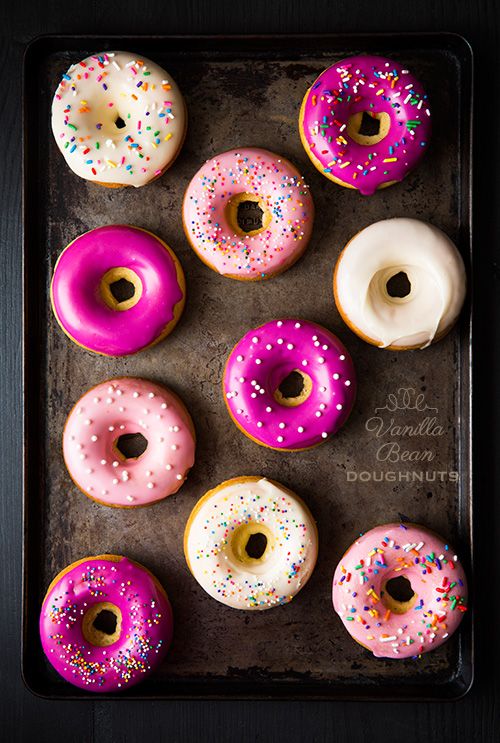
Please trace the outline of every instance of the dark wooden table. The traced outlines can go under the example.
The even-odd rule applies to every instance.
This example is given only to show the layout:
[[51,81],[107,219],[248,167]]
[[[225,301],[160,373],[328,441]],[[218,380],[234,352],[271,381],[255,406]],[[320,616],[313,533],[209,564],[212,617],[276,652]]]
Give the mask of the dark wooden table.
[[[0,523],[1,573],[0,740],[60,743],[120,743],[124,741],[201,741],[219,743],[226,741],[348,741],[355,743],[386,741],[452,742],[500,741],[499,684],[498,680],[500,585],[496,572],[499,562],[500,526],[500,418],[498,321],[500,317],[500,131],[500,4],[492,0],[341,0],[214,0],[88,1],[75,5],[57,0],[47,3],[32,0],[4,3],[0,7],[1,30],[0,167],[0,252],[2,289],[0,293],[1,365]],[[466,36],[473,45],[476,63],[474,249],[475,381],[476,560],[475,601],[477,636],[476,680],[471,692],[461,702],[440,703],[212,702],[51,702],[39,699],[24,689],[20,674],[21,524],[21,231],[21,61],[24,45],[36,35],[46,33],[174,33],[396,32],[401,31],[454,31]]]

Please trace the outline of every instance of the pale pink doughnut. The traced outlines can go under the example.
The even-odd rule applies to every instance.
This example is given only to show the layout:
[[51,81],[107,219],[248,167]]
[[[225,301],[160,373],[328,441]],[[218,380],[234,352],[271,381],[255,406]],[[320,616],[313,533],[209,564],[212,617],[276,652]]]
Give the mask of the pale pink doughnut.
[[[173,392],[151,381],[135,378],[119,378],[106,381],[92,388],[83,395],[68,416],[63,435],[63,454],[68,471],[76,485],[89,497],[106,505],[121,507],[132,507],[150,504],[176,492],[181,486],[194,462],[195,438],[191,417],[181,401]],[[139,457],[126,459],[116,446],[119,436],[141,433],[147,441],[147,448]]]

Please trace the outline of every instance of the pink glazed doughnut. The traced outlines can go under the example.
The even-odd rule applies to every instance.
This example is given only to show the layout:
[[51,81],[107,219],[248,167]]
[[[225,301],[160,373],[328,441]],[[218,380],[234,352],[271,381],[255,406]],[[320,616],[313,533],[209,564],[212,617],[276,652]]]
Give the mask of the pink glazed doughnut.
[[[314,217],[314,207],[311,195],[298,170],[282,156],[257,148],[245,148],[220,154],[205,163],[191,181],[185,195],[183,207],[183,220],[186,236],[192,247],[204,263],[220,274],[237,280],[258,280],[270,278],[288,269],[302,254],[310,239]],[[241,227],[240,210],[251,205],[251,201],[259,207],[262,214],[260,222],[249,219]]]
[[345,347],[335,335],[323,327],[309,321],[293,319],[282,319],[269,322],[246,333],[233,349],[226,363],[223,380],[224,396],[231,418],[240,430],[258,444],[282,451],[296,451],[314,447],[338,431],[348,418],[354,402],[356,391],[356,377],[352,361]]
[[[362,195],[372,195],[376,190],[403,180],[407,173],[417,165],[425,152],[431,132],[430,112],[427,95],[419,82],[399,63],[379,56],[362,55],[346,58],[323,71],[307,92],[302,103],[299,119],[300,136],[305,149],[316,168],[331,180],[343,186],[359,190]],[[370,123],[370,128],[363,131],[364,122]]]
[[[74,342],[90,351],[109,356],[122,356],[133,354],[162,340],[173,330],[183,311],[185,300],[185,278],[179,262],[173,251],[160,239],[148,231],[128,225],[109,225],[84,233],[69,244],[61,254],[56,264],[51,287],[52,306],[57,320],[63,330]],[[123,301],[117,300],[112,292],[113,285],[124,280],[133,286],[133,295]]]
[[[184,482],[188,472],[194,463],[195,445],[194,427],[190,415],[182,402],[171,390],[147,380],[135,378],[119,378],[106,381],[92,388],[81,397],[68,416],[63,435],[63,453],[66,466],[71,477],[84,494],[104,505],[119,507],[134,507],[152,504],[176,492]],[[127,456],[122,451],[126,437],[140,434],[147,446],[139,456]]]
[[451,547],[440,537],[426,528],[413,524],[393,523],[376,527],[361,536],[347,551],[337,567],[333,579],[333,605],[351,636],[360,644],[378,657],[403,659],[416,656],[439,647],[458,627],[467,608],[467,584],[463,568]]
[[173,622],[172,610],[165,591],[154,576],[143,566],[124,557],[115,555],[101,555],[84,559],[73,563],[59,573],[49,586],[43,602],[39,623],[41,640],[46,657],[57,672],[68,682],[87,691],[105,693],[119,691],[137,684],[160,665],[172,640]]

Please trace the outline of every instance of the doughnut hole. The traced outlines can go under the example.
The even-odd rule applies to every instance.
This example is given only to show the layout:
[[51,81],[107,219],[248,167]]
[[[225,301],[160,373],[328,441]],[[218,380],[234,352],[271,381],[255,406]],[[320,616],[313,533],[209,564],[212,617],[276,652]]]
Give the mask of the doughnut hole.
[[397,271],[386,283],[386,293],[392,298],[402,299],[409,295],[411,291],[411,284],[406,272],[402,271]]
[[253,522],[242,524],[237,527],[232,535],[230,547],[235,559],[249,568],[266,562],[270,556],[274,548],[274,538],[270,530],[264,524]]
[[99,602],[88,609],[83,617],[82,624],[82,632],[87,642],[95,646],[102,647],[106,647],[114,643],[121,637],[122,615],[120,608],[109,602]]
[[114,123],[117,129],[122,129],[126,127],[126,123],[121,116],[118,115],[115,120]]
[[117,311],[125,311],[135,306],[139,301],[142,295],[143,288],[141,280],[137,274],[129,268],[121,267],[114,267],[107,271],[101,279],[99,290],[102,298],[106,305],[111,309]]
[[242,237],[258,235],[269,227],[272,219],[272,215],[262,199],[257,194],[243,193],[239,193],[230,198],[225,208],[225,214],[230,226],[236,234]]
[[280,383],[274,393],[275,400],[281,405],[287,407],[297,407],[306,401],[312,392],[313,385],[311,377],[301,370],[295,369],[286,376]]
[[410,581],[404,576],[400,576],[386,580],[382,585],[381,596],[382,604],[394,614],[403,614],[412,609],[416,602],[417,598]]
[[374,112],[360,111],[350,116],[347,123],[347,133],[350,138],[359,144],[365,146],[374,146],[383,140],[389,132],[391,123],[389,115],[385,112]]
[[123,434],[117,438],[113,445],[114,452],[123,460],[134,459],[139,459],[146,450],[148,445],[148,440],[139,432],[137,433]]

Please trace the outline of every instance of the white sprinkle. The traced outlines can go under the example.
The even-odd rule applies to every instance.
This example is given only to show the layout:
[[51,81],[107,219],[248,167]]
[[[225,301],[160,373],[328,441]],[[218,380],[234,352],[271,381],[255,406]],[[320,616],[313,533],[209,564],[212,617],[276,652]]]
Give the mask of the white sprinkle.
[[319,406],[320,409],[323,410],[327,407],[326,406],[324,403],[321,403]]
[[152,489],[154,487],[154,483],[152,482],[148,482],[147,485],[148,489]]
[[259,365],[263,362],[262,361],[260,358],[256,358],[255,361],[256,364]]
[[321,411],[316,411],[316,414],[315,412],[316,417],[321,417],[322,415]]
[[281,320],[279,321],[277,321],[277,325],[278,327],[282,327],[283,323]]
[[391,636],[385,637],[380,636],[379,639],[380,642],[387,642],[397,640],[397,636],[395,635]]
[[152,471],[148,470],[147,469],[145,473],[147,477],[150,477],[152,475]]
[[288,343],[290,344],[287,344],[287,349],[289,350],[293,350],[294,346],[292,343]]
[[115,477],[112,481],[113,484],[115,485],[119,483],[119,480],[116,478]]
[[181,480],[183,479],[183,475],[181,474],[177,474],[176,477],[177,480]]
[[300,322],[296,322],[295,324],[295,328],[299,329],[301,326]]
[[171,450],[176,451],[178,448],[179,447],[175,444],[172,444],[171,446]]
[[302,363],[303,366],[307,366],[308,364],[307,360],[303,360]]
[[345,355],[340,355],[339,358],[341,361],[345,360],[346,356],[345,358]]
[[324,392],[326,391],[326,387],[322,386],[319,389],[320,392]]
[[267,350],[272,350],[272,344],[267,344],[266,347]]
[[92,421],[91,419],[86,419],[85,421],[85,425],[91,425]]
[[80,443],[76,444],[76,450],[81,450],[83,447],[84,446]]
[[106,399],[106,403],[108,404],[112,404],[113,400],[111,397],[109,397]]
[[174,425],[172,429],[175,433],[179,432],[180,429],[178,425]]
[[99,403],[100,399],[99,397],[95,397],[94,396],[93,401],[95,404]]
[[106,465],[107,463],[108,462],[104,459],[100,459],[102,460],[100,461],[101,465]]
[[89,468],[86,469],[86,474],[90,474],[93,473],[93,469]]
[[340,377],[341,376],[337,373],[334,373],[332,376],[334,380],[338,380]]
[[81,460],[85,460],[86,459],[86,455],[82,453],[82,454],[79,455],[79,457]]
[[253,336],[252,341],[253,343],[257,343],[259,342],[259,338],[257,336]]
[[345,382],[345,386],[349,386],[351,385],[351,381],[350,380],[346,380]]
[[166,470],[169,471],[172,469],[172,465],[170,464],[166,464],[165,467]]
[[282,345],[284,342],[285,341],[281,338],[278,338],[277,340],[277,344]]
[[303,433],[304,432],[304,428],[303,426],[299,426],[297,429],[297,430],[299,433]]
[[76,410],[76,414],[79,415],[82,413],[82,408],[80,407],[79,406]]
[[161,409],[166,410],[168,406],[167,407],[167,403],[163,402],[161,405]]
[[114,426],[109,426],[108,429],[111,433],[112,432],[115,430]]
[[336,405],[337,410],[342,410],[343,407],[342,404],[340,404],[340,403]]
[[109,492],[105,489],[103,489],[102,491],[101,489],[101,494],[103,495],[107,495],[108,493]]
[[238,355],[237,357],[237,361],[239,362],[243,361],[244,357],[242,355]]
[[327,344],[324,344],[322,347],[322,349],[326,351],[329,348]]
[[318,337],[317,339],[317,335],[313,335],[315,336],[312,336],[312,340],[315,341],[317,341]]
[[319,363],[322,364],[323,364],[325,360],[324,357],[319,357],[318,360]]
[[117,467],[119,466],[119,462],[116,460],[112,462],[112,466],[116,468]]
[[149,392],[148,395],[149,398],[152,399],[155,397],[155,393],[153,392]]
[[125,408],[122,406],[119,407],[119,412],[124,412]]
[[269,406],[266,407],[266,412],[270,413],[271,411],[272,413],[272,408]]
[[136,391],[134,391],[132,395],[134,398],[138,398],[139,397],[139,393]]
[[240,383],[244,383],[245,382],[245,378],[244,377],[240,377],[239,380]]
[[132,502],[134,501],[134,497],[131,495],[127,495],[126,497],[127,501]]
[[282,429],[286,428],[285,427],[285,423],[284,422],[280,422],[279,424],[279,428]]
[[97,435],[92,435],[91,437],[91,441],[94,442],[98,440],[98,439]]
[[320,346],[320,342],[319,341],[315,341],[314,344],[315,347],[319,347]]
[[284,438],[283,440],[283,436],[279,435],[277,438],[277,440],[279,443],[283,442]]
[[328,433],[326,432],[322,432],[322,438],[326,439],[328,437]]
[[258,428],[261,428],[263,425],[264,424],[260,421],[258,421],[257,424],[256,424]]

